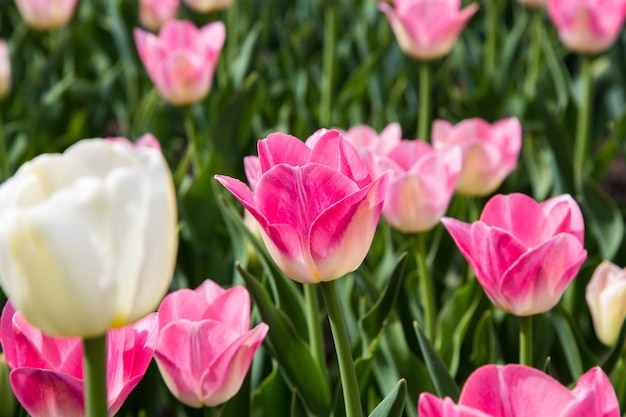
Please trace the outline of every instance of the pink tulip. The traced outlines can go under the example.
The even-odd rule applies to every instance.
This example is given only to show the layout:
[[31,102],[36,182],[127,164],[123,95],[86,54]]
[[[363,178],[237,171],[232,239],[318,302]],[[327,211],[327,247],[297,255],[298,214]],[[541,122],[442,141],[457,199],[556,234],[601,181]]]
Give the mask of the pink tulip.
[[251,190],[239,180],[219,175],[215,178],[231,192],[258,221],[265,244],[274,260],[286,275],[301,283],[316,283],[334,280],[358,268],[369,250],[380,215],[390,173],[386,173],[372,181],[366,165],[353,147],[342,138],[339,132],[332,130],[317,133],[310,137],[305,144],[297,138],[281,133],[275,133],[258,142],[258,147],[261,175],[255,188]]
[[[7,363],[11,369],[10,378],[12,388],[17,398],[30,415],[34,417],[63,417],[84,416],[83,375],[83,347],[81,338],[61,338],[48,336],[27,322],[20,313],[15,310],[9,301],[4,308],[0,324],[0,339]],[[130,393],[143,377],[152,358],[157,339],[158,321],[156,314],[151,314],[131,325],[110,331],[107,335],[107,375],[108,409],[110,417],[116,414]]]
[[179,290],[166,296],[158,310],[160,329],[160,334],[155,354],[156,361],[167,386],[177,399],[192,407],[215,406],[226,401],[236,394],[240,388],[256,351],[262,342],[268,330],[268,326],[264,322],[249,330],[250,312],[250,301],[248,291],[242,287],[234,287],[226,291],[208,279],[195,290],[185,289]]
[[393,179],[389,187],[382,211],[385,220],[395,228],[406,233],[422,232],[430,229],[436,225],[445,213],[451,200],[462,163],[461,151],[457,146],[443,151],[436,151],[428,143],[418,140],[403,140],[386,155],[373,155],[374,161],[379,173],[389,169],[394,172]]
[[548,417],[620,417],[618,400],[610,381],[601,368],[595,367],[580,377],[574,389],[570,391],[550,376],[536,369],[521,365],[512,364],[503,366],[487,365],[477,370],[467,379],[457,405],[450,398],[440,399],[429,393],[421,393],[418,404],[419,417]]
[[601,342],[608,346],[615,346],[620,330],[626,318],[626,268],[623,269],[612,263],[605,260],[596,268],[589,283],[586,288],[586,299],[588,304],[596,334]]
[[24,20],[31,26],[37,29],[44,30],[51,30],[59,28],[67,24],[74,12],[78,0],[15,0],[18,9]]
[[158,36],[135,28],[134,35],[139,54],[150,77],[165,100],[174,105],[186,105],[202,100],[207,94],[210,88],[216,63],[225,40],[225,25],[221,22],[209,23],[201,29],[197,29],[191,22],[170,20],[164,24]]
[[206,13],[214,11],[221,10],[227,8],[232,4],[234,0],[184,0],[185,4],[197,12],[202,13]]
[[174,19],[180,4],[180,0],[139,0],[139,18],[141,25],[151,30],[156,31],[160,29],[163,24],[169,20]]
[[457,191],[463,194],[473,196],[483,196],[489,194],[499,187],[507,175],[515,169],[521,148],[522,138],[521,126],[517,118],[503,119],[491,125],[482,119],[475,118],[465,120],[454,126],[447,121],[437,120],[433,123],[432,142],[435,149],[443,149],[453,146],[460,146],[463,152],[463,167],[456,186]]
[[622,0],[548,0],[547,6],[550,17],[557,28],[559,37],[565,46],[572,51],[580,53],[589,53],[593,54],[605,51],[615,42],[621,31],[626,15],[626,3]]
[[379,3],[380,10],[386,13],[401,49],[409,56],[422,60],[431,60],[439,58],[448,54],[452,48],[461,31],[472,16],[478,9],[478,4],[473,4],[461,10],[461,0],[394,0],[395,9],[385,3]]
[[10,90],[11,86],[11,66],[8,46],[5,41],[0,39],[0,99],[1,99],[7,96]]
[[442,221],[471,267],[480,283],[491,300],[500,309],[518,316],[525,316],[547,312],[557,304],[563,292],[576,275],[587,255],[583,247],[584,233],[584,224],[581,210],[570,195],[561,195],[540,203],[523,194],[497,195],[488,201],[478,221],[468,224],[452,218],[443,218]]

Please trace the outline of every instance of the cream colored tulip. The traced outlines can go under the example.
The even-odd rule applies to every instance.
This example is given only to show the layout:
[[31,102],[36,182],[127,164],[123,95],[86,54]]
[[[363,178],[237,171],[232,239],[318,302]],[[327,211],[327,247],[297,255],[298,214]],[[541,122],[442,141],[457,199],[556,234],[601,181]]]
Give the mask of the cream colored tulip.
[[588,304],[596,334],[599,340],[604,344],[608,346],[613,346],[616,342],[622,325],[626,317],[626,268],[622,269],[616,265],[610,262],[605,260],[596,268],[586,289],[586,299]]

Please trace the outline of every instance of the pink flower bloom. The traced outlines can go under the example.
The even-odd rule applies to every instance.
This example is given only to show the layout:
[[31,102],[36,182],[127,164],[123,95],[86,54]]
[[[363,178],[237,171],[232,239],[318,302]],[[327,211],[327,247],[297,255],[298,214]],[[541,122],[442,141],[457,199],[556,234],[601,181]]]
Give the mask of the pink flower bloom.
[[67,24],[74,12],[78,0],[15,0],[18,10],[26,22],[31,26],[37,29],[44,30],[51,30],[59,28]]
[[476,275],[477,279],[493,303],[501,309],[518,316],[525,316],[547,312],[557,304],[563,292],[576,275],[587,255],[583,247],[584,235],[584,224],[581,210],[570,195],[559,195],[539,204],[524,194],[495,195],[486,205],[478,222],[468,224],[452,218],[443,218],[442,221]]
[[389,169],[394,171],[393,179],[389,187],[382,211],[385,220],[397,229],[407,233],[423,232],[430,229],[436,225],[445,213],[451,200],[462,163],[461,150],[457,147],[441,151],[435,151],[428,143],[418,140],[403,140],[386,155],[373,155],[374,161],[379,173]]
[[461,10],[461,0],[394,0],[395,9],[385,3],[379,3],[380,10],[386,13],[401,49],[411,57],[423,60],[432,60],[447,55],[452,48],[461,31],[472,16],[478,9],[478,4],[473,4]]
[[339,132],[332,130],[315,134],[304,143],[297,138],[281,133],[275,133],[258,142],[258,146],[261,174],[255,188],[251,190],[239,180],[219,175],[215,178],[230,191],[258,221],[266,247],[280,268],[291,278],[302,283],[315,283],[337,279],[359,267],[368,252],[380,215],[390,172],[372,181],[367,167],[353,147],[342,138]]
[[0,99],[1,99],[7,96],[10,90],[11,86],[11,67],[9,51],[7,43],[3,40],[0,39]]
[[433,146],[437,149],[443,149],[453,146],[460,146],[463,152],[463,167],[456,187],[457,191],[463,194],[473,196],[483,196],[489,194],[498,188],[507,175],[515,169],[522,143],[522,135],[521,126],[517,118],[503,119],[491,125],[481,118],[466,119],[455,126],[446,121],[437,120],[433,123],[432,140]]
[[185,289],[179,290],[166,296],[158,310],[160,329],[160,334],[155,354],[156,361],[167,386],[177,399],[192,407],[213,406],[223,403],[235,395],[240,388],[256,351],[262,342],[268,330],[268,326],[264,322],[249,330],[250,312],[250,299],[246,289],[242,287],[234,287],[228,290],[223,289],[211,281],[207,280],[195,290]]
[[[9,301],[3,311],[0,324],[0,339],[7,363],[11,369],[10,379],[13,390],[17,398],[30,415],[34,417],[84,417],[83,372],[83,347],[81,338],[61,338],[49,336],[27,322],[20,313],[15,310]],[[158,323],[157,314],[151,314],[131,325],[110,331],[107,335],[107,383],[109,416],[116,414],[130,393],[143,377],[152,358],[157,339]]]
[[202,13],[206,13],[223,9],[228,8],[232,4],[234,0],[184,0],[185,4],[197,12]]
[[340,131],[344,139],[352,145],[359,153],[364,162],[366,163],[370,171],[370,175],[374,178],[378,176],[375,172],[378,172],[374,166],[373,159],[373,154],[382,155],[387,155],[393,148],[399,144],[402,138],[402,132],[399,123],[390,123],[378,134],[372,127],[365,125],[361,125],[353,127],[346,131]]
[[139,18],[141,25],[151,30],[155,31],[159,30],[164,23],[169,20],[174,19],[180,4],[180,0],[139,0]]
[[207,94],[210,88],[216,63],[225,40],[225,25],[221,22],[209,23],[201,29],[197,29],[191,22],[171,20],[165,23],[158,36],[135,28],[134,35],[139,55],[150,77],[165,100],[174,105],[186,105],[202,100]]
[[622,325],[626,317],[626,268],[623,269],[612,263],[605,260],[596,268],[586,289],[586,298],[593,322],[594,328],[599,340],[607,346],[613,346],[616,342]]
[[570,391],[550,376],[536,369],[521,365],[514,364],[502,366],[487,365],[476,370],[467,380],[463,388],[458,404],[454,404],[450,398],[440,399],[429,393],[421,393],[418,404],[419,417],[537,417],[541,416],[560,417],[620,417],[619,404],[614,390],[606,374],[598,367],[593,368],[579,378],[575,388]]
[[626,3],[622,0],[549,0],[547,4],[549,14],[558,31],[559,37],[565,46],[572,51],[580,53],[600,53],[609,48],[616,40],[621,31],[626,15]]

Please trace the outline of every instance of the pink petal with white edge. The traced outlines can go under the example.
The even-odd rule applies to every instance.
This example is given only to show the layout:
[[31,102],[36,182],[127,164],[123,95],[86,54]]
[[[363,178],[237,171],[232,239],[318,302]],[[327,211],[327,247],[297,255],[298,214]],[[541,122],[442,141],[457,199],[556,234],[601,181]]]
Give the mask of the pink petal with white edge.
[[[210,302],[208,304],[204,314],[204,318],[222,322],[232,328],[235,332],[244,333],[249,330],[250,313],[250,297],[248,291],[243,287],[239,286],[235,286],[221,293]],[[208,282],[215,286],[219,286],[211,281],[206,281],[204,285]]]
[[181,289],[167,295],[163,300],[158,308],[159,322],[160,329],[166,326],[170,323],[177,320],[185,319],[194,321],[198,321],[205,317],[205,311],[208,306],[208,300],[200,292],[189,289]]
[[549,199],[539,204],[544,213],[547,220],[545,236],[554,236],[560,233],[569,233],[575,235],[583,245],[584,243],[584,231],[585,227],[584,220],[580,207],[570,195],[564,194]]
[[290,135],[282,133],[272,133],[265,139],[258,141],[257,146],[261,170],[263,174],[277,164],[285,164],[293,166],[301,166],[307,163],[311,150],[299,139]]
[[560,412],[574,399],[573,395],[557,381],[543,372],[530,367],[519,365],[509,365],[503,366],[487,365],[480,368],[470,375],[462,390],[459,404],[481,411],[492,417],[522,417],[559,416]]
[[456,404],[448,397],[441,399],[429,393],[422,393],[419,398],[418,405],[418,413],[419,417],[492,417],[478,410]]
[[226,29],[224,23],[220,21],[215,21],[217,22],[209,23],[200,29],[201,37],[205,48],[207,48],[207,59],[211,61],[220,53],[224,44],[226,36]]
[[596,416],[601,417],[620,417],[619,404],[613,387],[608,377],[600,367],[595,367],[590,370],[580,377],[572,393],[577,399],[562,413],[561,417]]
[[248,156],[244,158],[244,170],[249,184],[251,189],[254,190],[256,189],[256,185],[262,174],[261,170],[260,159],[256,156]]
[[300,283],[309,284],[319,283],[319,274],[316,266],[312,260],[308,244],[303,243],[304,237],[290,225],[282,224],[277,225],[269,225],[264,229],[260,229],[260,233],[269,253],[274,261],[285,274],[292,279]]
[[256,208],[254,194],[248,187],[248,186],[239,180],[230,177],[219,175],[215,175],[215,179],[237,198],[239,201],[259,223],[261,227],[262,227],[268,223],[266,219]]

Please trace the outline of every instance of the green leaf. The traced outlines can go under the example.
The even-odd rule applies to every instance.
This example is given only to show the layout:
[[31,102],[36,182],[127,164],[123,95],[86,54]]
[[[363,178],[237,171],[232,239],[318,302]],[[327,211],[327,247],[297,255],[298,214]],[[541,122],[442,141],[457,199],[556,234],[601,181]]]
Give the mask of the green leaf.
[[290,416],[300,416],[304,417],[308,415],[308,414],[300,396],[295,388],[292,393],[291,404],[291,409]]
[[222,406],[219,417],[245,417],[251,415],[251,405],[250,380],[251,376],[249,371],[242,386],[234,397],[229,400]]
[[252,405],[251,409],[252,413],[252,417],[265,417],[269,415],[273,417],[290,417],[290,409],[289,405],[291,396],[291,392],[282,378],[276,367],[260,384],[252,396]]
[[458,400],[460,393],[459,389],[442,359],[438,355],[430,342],[416,322],[414,324],[416,334],[421,348],[425,363],[435,387],[437,393],[439,397],[443,397],[447,396],[451,398],[456,402]]
[[401,379],[396,386],[381,402],[369,415],[369,417],[401,417],[404,409],[404,405],[407,389],[405,380]]
[[476,327],[473,338],[473,347],[470,359],[474,365],[478,367],[490,363],[495,363],[495,344],[496,338],[491,310],[486,310],[483,314]]
[[595,358],[590,352],[581,336],[576,334],[573,321],[566,311],[561,308],[556,308],[551,313],[551,317],[554,329],[562,347],[569,370],[573,380],[577,380],[582,375],[585,370],[597,365]]
[[619,360],[622,356],[624,351],[624,343],[626,339],[626,319],[622,325],[621,329],[616,342],[611,351],[607,357],[601,365],[604,371],[608,374],[612,373]]
[[249,291],[256,304],[262,319],[268,324],[269,329],[267,342],[285,377],[289,384],[299,392],[308,409],[315,414],[321,416],[327,416],[331,403],[331,396],[325,372],[319,368],[312,356],[308,346],[298,334],[294,328],[292,323],[285,313],[274,306],[265,288],[259,284],[257,280],[238,264],[237,269],[246,282]]

